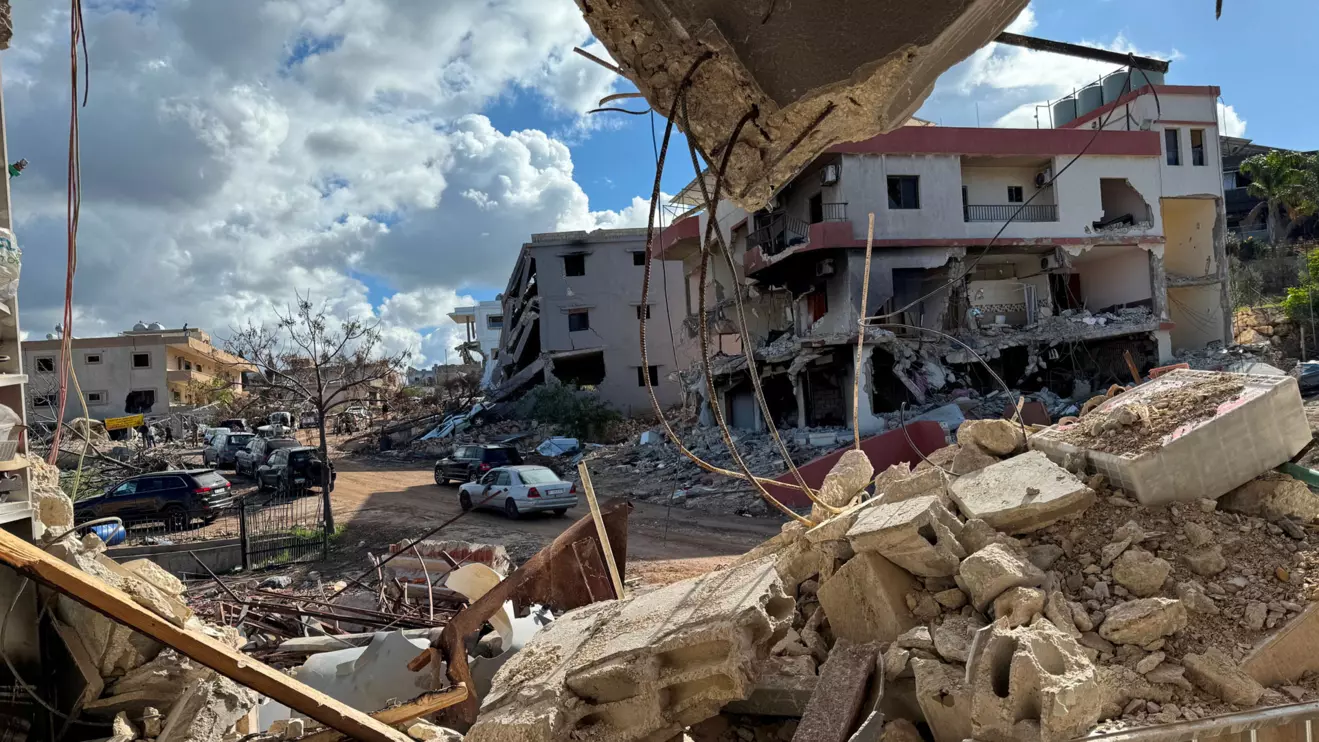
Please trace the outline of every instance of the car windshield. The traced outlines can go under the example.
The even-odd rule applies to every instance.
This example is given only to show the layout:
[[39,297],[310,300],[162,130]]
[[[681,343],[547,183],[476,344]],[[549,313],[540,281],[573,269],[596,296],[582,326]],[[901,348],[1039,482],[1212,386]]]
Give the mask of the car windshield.
[[317,460],[316,452],[311,450],[305,450],[301,451],[294,451],[289,454],[289,462],[295,464],[302,464],[310,461]]
[[217,472],[213,471],[207,471],[194,474],[194,478],[202,487],[218,487],[227,486],[230,482]]
[[547,468],[536,468],[532,469],[519,470],[519,475],[524,484],[546,484],[560,482],[559,477],[551,470]]
[[515,449],[507,448],[492,448],[486,449],[485,460],[488,463],[502,465],[506,465],[510,464],[514,465],[522,463],[522,459],[520,455]]
[[252,434],[230,434],[226,440],[230,446],[246,446],[255,436]]
[[299,441],[292,439],[277,439],[270,439],[267,444],[268,448],[272,451],[278,449],[294,447],[299,445]]

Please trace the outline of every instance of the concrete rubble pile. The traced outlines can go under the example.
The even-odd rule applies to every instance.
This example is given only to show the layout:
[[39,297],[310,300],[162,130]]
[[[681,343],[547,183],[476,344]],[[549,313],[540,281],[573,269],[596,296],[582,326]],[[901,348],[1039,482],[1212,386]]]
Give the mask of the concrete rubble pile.
[[[1033,448],[1043,429],[1024,431],[1016,421],[986,420],[964,423],[958,445],[938,451],[917,467],[896,466],[875,476],[864,453],[846,452],[821,489],[821,498],[842,510],[832,517],[817,503],[813,528],[794,522],[728,569],[649,593],[570,612],[537,636],[499,672],[469,740],[667,739],[687,724],[684,740],[919,739],[922,724],[936,742],[1065,740],[1099,731],[1205,718],[1249,708],[1319,700],[1319,662],[1312,647],[1319,629],[1319,563],[1319,498],[1301,482],[1259,464],[1280,454],[1268,440],[1237,456],[1257,467],[1249,480],[1229,491],[1146,506],[1092,467],[1086,450],[1057,459]],[[1163,442],[1193,434],[1206,447],[1264,407],[1283,428],[1304,413],[1292,379],[1276,399],[1250,393],[1249,384],[1162,434]],[[1204,372],[1176,372],[1190,401],[1203,398]],[[1143,424],[1156,434],[1163,415],[1186,411],[1166,397]],[[1113,409],[1126,393],[1100,399],[1074,425]],[[1241,441],[1221,440],[1214,455],[1229,456]]]

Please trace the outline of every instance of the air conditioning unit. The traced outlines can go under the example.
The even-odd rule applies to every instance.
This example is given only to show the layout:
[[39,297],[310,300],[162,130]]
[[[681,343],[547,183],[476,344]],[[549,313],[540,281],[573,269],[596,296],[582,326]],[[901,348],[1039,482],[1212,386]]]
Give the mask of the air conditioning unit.
[[821,171],[821,184],[826,186],[836,184],[839,179],[839,168],[837,164],[830,164],[825,166]]
[[830,258],[828,259],[824,259],[815,264],[815,277],[821,277],[830,276],[834,274],[834,259]]
[[1046,168],[1045,170],[1037,174],[1035,181],[1036,188],[1042,188],[1053,179],[1053,173],[1052,168]]

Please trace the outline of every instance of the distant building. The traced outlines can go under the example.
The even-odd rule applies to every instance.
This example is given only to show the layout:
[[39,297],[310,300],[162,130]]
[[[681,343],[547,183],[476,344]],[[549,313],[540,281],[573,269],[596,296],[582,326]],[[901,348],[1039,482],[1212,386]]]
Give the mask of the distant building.
[[502,303],[496,300],[490,300],[471,306],[458,307],[448,315],[451,320],[465,327],[466,339],[464,345],[471,344],[471,348],[480,350],[486,361],[490,360],[492,352],[498,348],[504,317]]
[[[1250,157],[1267,153],[1278,148],[1261,145],[1245,138],[1220,136],[1222,156],[1223,186],[1225,197],[1226,227],[1236,236],[1243,239],[1249,237],[1264,241],[1270,239],[1264,217],[1253,223],[1248,220],[1249,214],[1262,200],[1249,194],[1250,178],[1239,170],[1242,162]],[[1301,232],[1299,236],[1313,236],[1315,225],[1311,222],[1308,229]],[[1314,154],[1313,150],[1301,154]]]
[[479,365],[453,364],[436,364],[431,367],[421,369],[409,368],[406,373],[407,386],[416,387],[435,387],[442,386],[449,380],[480,369]]
[[[95,420],[137,414],[161,416],[211,402],[215,393],[222,390],[243,391],[245,373],[253,369],[241,359],[213,346],[209,335],[201,329],[166,329],[160,325],[139,323],[134,329],[112,337],[72,338],[73,370],[87,406],[87,415]],[[27,405],[32,420],[53,422],[58,403],[60,339],[22,342],[23,363],[30,377]],[[84,416],[82,406],[71,393],[66,404],[65,421]],[[68,390],[76,389],[70,377]]]

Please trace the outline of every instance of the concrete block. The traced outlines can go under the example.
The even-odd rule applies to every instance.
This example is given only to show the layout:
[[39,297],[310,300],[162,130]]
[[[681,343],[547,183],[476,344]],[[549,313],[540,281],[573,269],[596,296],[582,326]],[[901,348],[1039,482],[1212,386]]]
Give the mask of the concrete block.
[[1026,442],[1022,426],[1013,421],[1002,419],[980,419],[968,421],[959,427],[957,433],[958,442],[962,445],[974,445],[989,454],[1002,457],[1011,455],[1024,447]]
[[971,716],[975,739],[984,742],[1013,742],[1037,738],[1042,742],[1054,742],[1084,735],[1099,718],[1102,704],[1096,670],[1077,642],[1056,629],[1050,621],[1038,621],[1028,627],[1008,628],[1005,623],[996,623],[990,631],[984,647],[971,669],[972,687]]
[[497,672],[476,723],[465,738],[470,742],[533,742],[585,737],[604,739],[669,739],[686,727],[715,715],[728,702],[749,697],[770,647],[789,627],[795,603],[785,595],[771,560],[763,560],[715,572],[621,600],[596,603],[567,613],[541,630]]
[[1180,600],[1156,597],[1126,601],[1115,606],[1107,611],[1105,619],[1098,629],[1098,634],[1104,639],[1115,644],[1129,644],[1143,647],[1161,638],[1172,634],[1185,628],[1188,619],[1186,610]]
[[1053,463],[1042,453],[1032,451],[992,465],[958,479],[950,485],[949,493],[966,519],[980,519],[1002,532],[1015,534],[1039,530],[1065,518],[1077,516],[1094,502],[1094,492],[1072,474]]
[[1298,682],[1303,676],[1319,671],[1319,603],[1310,603],[1304,610],[1253,649],[1247,656],[1242,664],[1242,669],[1261,685],[1272,687],[1280,684]]
[[1014,552],[1004,545],[995,543],[983,548],[963,560],[959,574],[963,586],[970,595],[972,606],[983,613],[998,596],[1013,587],[1037,587],[1044,582],[1044,573],[1022,556]]
[[833,647],[828,659],[820,668],[819,684],[804,713],[793,737],[793,742],[843,742],[847,740],[866,694],[870,678],[875,673],[878,643],[856,644],[841,638]]
[[1239,398],[1219,405],[1212,418],[1182,426],[1164,437],[1159,446],[1143,453],[1115,455],[1066,443],[1062,434],[1068,426],[1056,426],[1030,437],[1031,446],[1059,464],[1069,455],[1105,476],[1112,485],[1134,495],[1144,505],[1154,505],[1218,497],[1285,462],[1311,441],[1311,433],[1295,377],[1225,373],[1178,369],[1100,404],[1096,411],[1111,411],[1129,405],[1147,405],[1151,399],[1173,390],[1229,376],[1239,379],[1245,388]]
[[730,701],[724,708],[724,712],[764,716],[791,717],[800,718],[804,713],[815,691],[820,678],[816,675],[798,675],[778,673],[764,673],[756,681],[747,699]]
[[914,577],[875,552],[862,552],[853,557],[832,577],[820,586],[818,598],[835,636],[856,642],[891,641],[918,622],[906,605],[906,593],[920,588]]
[[973,738],[972,721],[972,702],[971,695],[964,682],[964,672],[960,666],[949,665],[935,660],[913,660],[917,701],[933,736],[935,742],[962,742]]
[[1264,692],[1264,687],[1240,669],[1236,661],[1216,648],[1210,647],[1202,654],[1187,654],[1182,659],[1186,677],[1195,686],[1229,703],[1239,706],[1248,707],[1256,704]]
[[937,495],[928,495],[895,503],[878,505],[863,512],[846,535],[857,552],[874,551],[911,573],[923,577],[952,576],[966,553],[957,539],[962,527],[961,521],[944,507]]
[[198,742],[202,740],[218,740],[240,718],[246,715],[257,703],[256,693],[235,683],[227,678],[217,675],[207,680],[196,681],[187,687],[166,716],[156,742]]
[[[868,486],[874,473],[873,466],[865,452],[851,448],[842,455],[826,476],[818,490],[818,496],[820,500],[836,508],[846,507]],[[812,504],[811,519],[818,523],[827,519],[830,515],[820,504]]]
[[1217,503],[1220,509],[1275,521],[1285,518],[1302,523],[1311,522],[1319,518],[1319,495],[1315,495],[1306,484],[1282,472],[1269,471],[1223,496]]
[[946,488],[945,475],[938,469],[930,468],[911,470],[906,463],[893,465],[875,478],[875,488],[876,498],[888,503],[896,502],[931,493],[943,494]]

